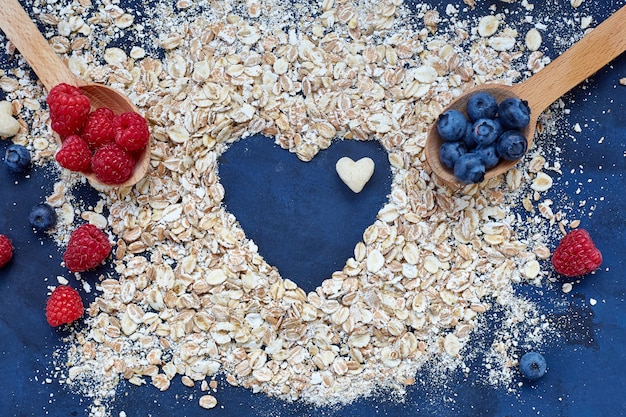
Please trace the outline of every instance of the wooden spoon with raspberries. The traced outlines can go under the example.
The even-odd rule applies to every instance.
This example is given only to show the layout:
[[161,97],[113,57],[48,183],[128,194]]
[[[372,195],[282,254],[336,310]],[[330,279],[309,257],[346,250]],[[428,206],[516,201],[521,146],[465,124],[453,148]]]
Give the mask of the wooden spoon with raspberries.
[[[125,137],[124,141],[128,142],[128,120],[121,120],[121,115],[138,114],[138,109],[127,97],[116,90],[104,85],[86,82],[73,74],[62,60],[51,48],[46,40],[17,0],[3,0],[0,15],[0,27],[7,37],[12,42],[29,64],[49,93],[56,90],[63,90],[63,98],[58,95],[49,95],[47,100],[51,111],[51,118],[55,139],[62,150],[66,137],[79,136],[89,114],[98,109],[110,109],[119,120],[114,123],[118,129],[126,130],[120,134]],[[127,168],[123,171],[97,175],[91,167],[79,170],[95,185],[125,187],[134,185],[144,177],[148,169],[150,160],[150,137],[149,130],[146,138],[147,122],[140,116],[145,124],[139,121],[140,127],[132,126],[133,132],[139,130],[143,136],[137,140],[132,140],[134,149],[110,149],[115,147],[115,140],[106,145],[106,152],[101,152],[104,161],[100,161],[100,166],[114,167],[121,166]],[[89,111],[84,115],[84,100],[79,95],[87,98],[89,103]],[[78,116],[85,119],[74,123],[65,121]],[[95,157],[98,151],[92,145],[90,149]],[[138,141],[144,145],[136,150]],[[83,162],[83,168],[87,165]]]

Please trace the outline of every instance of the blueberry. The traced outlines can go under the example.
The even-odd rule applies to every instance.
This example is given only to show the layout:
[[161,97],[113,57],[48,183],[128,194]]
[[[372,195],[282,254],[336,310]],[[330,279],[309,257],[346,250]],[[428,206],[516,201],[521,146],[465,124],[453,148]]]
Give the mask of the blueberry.
[[468,151],[469,151],[477,147],[478,145],[476,141],[473,136],[473,122],[469,121],[467,121],[466,125],[466,129],[465,133],[461,139],[465,144]]
[[466,125],[467,122],[464,114],[458,111],[459,110],[450,109],[439,115],[437,122],[437,130],[441,138],[445,141],[456,141],[461,139],[465,133]]
[[455,163],[461,155],[465,154],[467,151],[466,147],[464,143],[460,141],[455,141],[453,142],[444,142],[441,146],[439,150],[439,156],[441,163],[449,169],[453,169]]
[[540,353],[534,352],[528,352],[522,356],[519,363],[520,371],[524,377],[530,380],[535,380],[541,377],[546,373],[547,367],[545,359]]
[[29,217],[29,221],[32,227],[36,230],[42,232],[50,229],[56,225],[57,220],[57,216],[56,212],[53,207],[46,203],[41,203],[34,206],[31,210]]
[[520,131],[511,130],[503,133],[498,140],[497,145],[497,151],[500,157],[507,160],[516,160],[521,158],[526,152],[528,145],[527,139],[525,137]]
[[490,94],[486,92],[479,92],[474,94],[469,98],[466,109],[469,120],[473,122],[479,119],[483,118],[494,119],[498,110],[498,105],[496,99]]
[[506,129],[523,129],[530,123],[530,109],[527,101],[516,98],[512,98],[507,98],[500,103],[498,107],[498,117],[502,125]]
[[496,119],[480,119],[473,123],[472,132],[472,136],[473,138],[479,146],[485,146],[495,142],[502,133],[503,129],[501,123]]
[[31,157],[29,152],[24,146],[16,144],[11,144],[6,151],[4,163],[10,171],[18,173],[26,171],[30,165]]
[[485,173],[485,166],[476,153],[467,153],[459,157],[454,166],[454,174],[457,180],[466,184],[473,183],[478,183],[483,181]]
[[477,147],[474,151],[485,165],[485,169],[491,169],[499,163],[500,159],[497,150],[496,144],[490,144],[488,145],[481,145]]

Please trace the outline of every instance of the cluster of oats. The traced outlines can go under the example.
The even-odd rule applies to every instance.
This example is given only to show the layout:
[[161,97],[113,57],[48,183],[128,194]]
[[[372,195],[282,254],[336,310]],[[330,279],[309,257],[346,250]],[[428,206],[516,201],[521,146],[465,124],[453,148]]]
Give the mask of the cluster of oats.
[[[483,184],[454,189],[432,176],[422,152],[428,128],[449,101],[472,85],[493,80],[510,83],[520,77],[520,71],[538,71],[546,61],[539,52],[540,35],[530,32],[524,37],[506,25],[502,16],[490,16],[472,24],[459,17],[452,24],[437,10],[422,6],[410,11],[399,0],[302,2],[297,18],[284,2],[270,0],[158,2],[159,41],[164,57],[151,56],[144,45],[99,50],[100,37],[137,27],[130,12],[106,0],[73,2],[41,9],[40,20],[54,33],[49,42],[80,78],[112,85],[127,93],[148,119],[152,130],[151,168],[146,178],[130,189],[101,189],[102,203],[80,216],[111,232],[115,243],[115,273],[95,284],[99,294],[89,308],[86,329],[72,337],[68,358],[67,383],[123,378],[136,385],[148,383],[166,391],[175,375],[182,375],[182,384],[208,391],[212,377],[225,373],[228,383],[289,400],[301,399],[316,404],[346,403],[382,387],[403,391],[424,363],[442,362],[452,367],[460,363],[479,318],[493,303],[514,304],[512,284],[523,282],[539,284],[546,275],[540,264],[551,254],[541,239],[530,241],[516,231],[522,220],[511,211],[512,193],[527,189],[523,207],[552,221],[560,221],[541,194],[552,186],[548,163],[536,152],[524,162],[529,168],[514,169]],[[336,139],[377,140],[387,149],[393,173],[392,193],[342,269],[323,280],[315,292],[307,293],[264,261],[261,251],[222,205],[225,191],[219,181],[218,158],[228,145],[258,132],[273,137],[284,148],[307,162]],[[37,149],[40,160],[50,159],[56,146],[44,128],[48,117],[41,105],[44,92],[20,70],[0,75],[0,86],[29,110],[20,140]],[[75,220],[68,198],[72,186],[59,182],[49,201],[66,212],[60,223],[70,225]],[[200,398],[200,405],[211,409],[217,401],[208,393]],[[63,181],[78,178],[64,174]]]

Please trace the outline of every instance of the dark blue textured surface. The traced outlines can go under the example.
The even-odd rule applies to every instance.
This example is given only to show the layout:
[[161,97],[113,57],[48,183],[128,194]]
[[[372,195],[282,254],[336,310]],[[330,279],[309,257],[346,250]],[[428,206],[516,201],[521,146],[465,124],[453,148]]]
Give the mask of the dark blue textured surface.
[[[446,383],[428,381],[427,373],[418,375],[418,383],[410,389],[405,403],[387,399],[384,394],[338,409],[314,408],[300,404],[290,404],[221,383],[217,394],[218,408],[209,412],[199,409],[196,400],[189,400],[190,395],[199,396],[199,390],[190,390],[175,382],[164,394],[149,386],[140,388],[122,385],[113,407],[115,417],[123,410],[128,417],[143,416],[318,416],[429,416],[492,417],[521,416],[577,417],[626,416],[626,356],[623,352],[626,341],[626,282],[624,275],[626,200],[624,193],[626,166],[626,87],[617,85],[618,79],[626,76],[626,57],[622,56],[583,85],[569,93],[566,101],[571,112],[566,121],[571,125],[577,122],[584,126],[582,133],[573,132],[555,139],[562,150],[563,176],[556,176],[552,196],[556,207],[585,215],[591,206],[596,206],[592,216],[581,217],[581,226],[591,230],[604,258],[603,269],[574,286],[572,294],[562,294],[559,288],[519,288],[530,297],[550,305],[565,301],[567,306],[548,310],[551,318],[564,332],[564,340],[556,340],[543,350],[549,366],[548,374],[534,384],[526,384],[512,395],[484,384],[479,357],[468,364],[473,371],[469,376],[454,373]],[[49,384],[44,380],[51,369],[51,352],[62,343],[63,331],[51,329],[46,323],[43,312],[48,284],[56,284],[56,275],[64,275],[75,286],[77,282],[60,266],[61,254],[49,237],[31,232],[27,218],[29,209],[50,192],[52,181],[42,170],[32,171],[28,178],[11,174],[0,165],[0,233],[11,235],[17,253],[11,264],[0,272],[0,416],[85,416],[85,401],[60,388],[53,378]],[[580,15],[593,14],[598,22],[622,5],[623,1],[586,1],[577,11]],[[564,48],[557,38],[568,34],[549,26],[544,33],[544,46],[558,45],[545,52],[553,57]],[[574,15],[568,1],[536,1],[536,9],[548,8],[560,15]],[[475,335],[474,343],[489,346],[490,335]],[[488,2],[499,9],[520,7],[499,2]],[[0,67],[9,68],[5,55],[0,52]],[[529,28],[529,24],[519,22],[520,34]],[[7,141],[0,141],[0,155],[8,145]],[[488,314],[495,322],[498,318],[498,311]],[[595,306],[590,305],[589,298],[599,300]],[[83,194],[90,200],[87,188]]]

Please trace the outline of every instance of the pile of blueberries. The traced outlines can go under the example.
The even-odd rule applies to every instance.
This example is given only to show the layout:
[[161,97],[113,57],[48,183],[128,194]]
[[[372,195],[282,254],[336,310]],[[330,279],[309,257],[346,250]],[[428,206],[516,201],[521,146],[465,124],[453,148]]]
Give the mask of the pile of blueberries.
[[526,101],[513,97],[505,99],[498,104],[496,99],[490,94],[486,92],[479,92],[474,94],[469,98],[466,109],[467,117],[460,111],[453,109],[443,112],[438,118],[436,128],[443,142],[439,150],[439,157],[442,164],[453,171],[456,179],[461,182],[466,184],[483,182],[486,170],[494,167],[502,160],[518,160],[524,155],[528,147],[528,141],[521,131],[528,126],[530,119],[530,109]]

